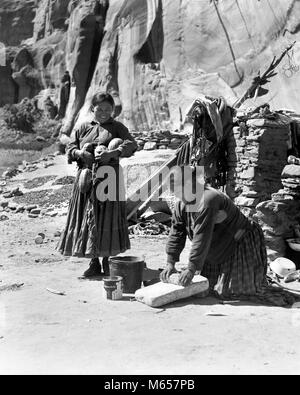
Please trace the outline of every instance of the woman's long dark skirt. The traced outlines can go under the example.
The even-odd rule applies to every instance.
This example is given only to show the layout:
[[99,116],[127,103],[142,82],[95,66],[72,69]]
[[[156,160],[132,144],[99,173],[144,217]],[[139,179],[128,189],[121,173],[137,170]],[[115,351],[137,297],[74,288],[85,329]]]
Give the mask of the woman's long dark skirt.
[[89,193],[84,194],[79,191],[78,182],[81,170],[79,169],[74,185],[69,205],[69,209],[65,228],[62,234],[57,248],[63,255],[90,258],[114,256],[124,252],[130,248],[130,244],[126,214],[126,204],[125,199],[121,200],[100,202],[97,198],[95,185]]
[[259,225],[252,221],[250,228],[238,243],[232,255],[223,263],[219,265],[215,264],[205,265],[201,274],[209,280],[211,290],[219,297],[226,299],[235,299],[252,300],[258,302],[263,302],[274,305],[283,306],[293,303],[294,299],[288,292],[270,286],[267,281],[267,256],[263,232]]

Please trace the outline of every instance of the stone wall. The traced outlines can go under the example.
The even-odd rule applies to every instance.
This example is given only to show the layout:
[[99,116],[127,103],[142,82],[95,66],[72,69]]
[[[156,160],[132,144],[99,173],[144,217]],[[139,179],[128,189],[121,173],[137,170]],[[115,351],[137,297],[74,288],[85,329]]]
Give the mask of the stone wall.
[[138,146],[138,150],[142,150],[142,149],[146,150],[165,149],[177,149],[185,141],[190,137],[186,135],[178,133],[173,133],[168,130],[155,130],[150,132],[146,130],[147,131],[137,132],[133,131],[132,134],[135,138],[137,142]]
[[290,141],[290,127],[291,119],[284,115],[277,114],[275,119],[256,118],[240,120],[239,126],[234,128],[234,133],[236,141],[236,147],[237,159],[235,181],[235,190],[239,197],[235,197],[235,202],[247,216],[257,221],[263,229],[265,237],[269,259],[272,260],[280,256],[284,256],[286,251],[286,238],[294,236],[294,226],[300,223],[300,202],[299,198],[300,166],[290,165],[296,167],[296,175],[292,179],[290,166],[286,166]]
[[271,199],[261,203],[256,206],[256,213],[254,217],[262,227],[266,240],[269,251],[268,251],[270,259],[274,259],[279,256],[284,256],[286,249],[286,244],[285,240],[296,236],[295,230],[300,222],[300,165],[289,164],[284,167],[281,176],[281,180],[283,187],[273,194]]
[[236,153],[237,159],[235,183],[239,196],[235,202],[240,206],[250,208],[254,208],[259,202],[267,199],[282,186],[280,177],[287,160],[288,144],[290,125],[291,120],[287,117],[283,115],[278,115],[275,120],[261,118],[255,119],[249,119],[244,122],[240,122],[239,127],[234,127],[234,133],[236,141]]

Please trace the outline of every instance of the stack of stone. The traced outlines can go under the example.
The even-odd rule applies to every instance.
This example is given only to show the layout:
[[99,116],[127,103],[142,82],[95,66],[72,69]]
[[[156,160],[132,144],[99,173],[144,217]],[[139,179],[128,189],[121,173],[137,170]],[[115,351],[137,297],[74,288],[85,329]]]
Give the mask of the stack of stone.
[[234,202],[239,206],[246,215],[251,216],[255,214],[255,208],[258,203],[271,198],[272,193],[278,191],[281,187],[281,172],[286,163],[290,125],[290,120],[287,116],[276,114],[275,119],[257,118],[252,118],[240,123],[239,127],[234,128],[234,134],[236,142],[236,151],[237,161],[235,183],[235,189],[238,196]]
[[293,237],[293,227],[299,223],[300,217],[300,206],[296,194],[299,190],[299,185],[296,185],[295,177],[291,177],[289,166],[285,166],[287,161],[291,119],[285,115],[273,113],[270,117],[244,118],[234,130],[236,145],[237,164],[236,168],[235,189],[238,195],[235,202],[247,216],[251,217],[259,223],[264,232],[269,261],[284,255],[286,251],[286,238]]
[[272,200],[260,203],[256,208],[257,212],[255,216],[264,231],[266,242],[268,249],[268,255],[271,261],[272,260],[280,256],[284,256],[286,252],[286,244],[285,240],[295,236],[294,231],[300,223],[300,165],[291,165],[291,164],[284,167],[282,174],[282,180],[283,188],[272,194]]
[[138,150],[142,150],[142,149],[146,150],[163,149],[176,149],[189,137],[185,134],[173,133],[168,130],[154,130],[156,131],[131,132],[135,138],[137,142],[138,146]]
[[256,213],[253,217],[259,224],[261,226],[264,233],[267,249],[268,257],[271,261],[279,257],[285,256],[286,250],[286,244],[285,240],[288,238],[294,237],[294,228],[299,224],[300,218],[300,202],[295,200],[287,201],[276,201],[272,200],[259,203],[256,208]]
[[277,192],[277,194],[273,194],[273,199],[277,199],[279,192],[284,199],[293,200],[293,199],[298,200],[300,199],[300,165],[292,164],[290,164],[284,167],[282,174],[282,183],[284,187],[283,189]]

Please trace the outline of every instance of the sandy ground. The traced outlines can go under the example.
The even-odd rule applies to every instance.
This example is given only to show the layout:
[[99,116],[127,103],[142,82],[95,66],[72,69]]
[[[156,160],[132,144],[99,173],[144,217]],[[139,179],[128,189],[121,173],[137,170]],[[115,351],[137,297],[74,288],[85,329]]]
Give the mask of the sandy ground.
[[[182,374],[300,374],[300,344],[298,340],[300,325],[300,310],[261,306],[249,303],[222,304],[217,299],[209,298],[200,299],[192,298],[156,310],[133,300],[133,295],[126,295],[122,301],[107,301],[103,295],[103,282],[77,279],[87,267],[88,260],[62,257],[54,250],[58,239],[53,233],[63,228],[66,218],[63,208],[55,218],[48,217],[33,219],[24,214],[8,214],[10,219],[0,223],[1,246],[0,261],[0,286],[24,283],[21,287],[15,290],[0,292],[0,374]],[[164,249],[165,239],[134,237],[130,254],[144,256],[149,268],[156,269],[165,263]],[[74,172],[72,166],[67,167],[63,158],[57,158],[57,165],[31,173],[19,175],[16,184],[43,174],[65,175]],[[34,242],[34,236],[40,232],[46,233],[45,243],[37,246]],[[45,288],[51,288],[65,292],[65,297],[49,293]],[[183,261],[188,253],[188,247],[183,256]]]

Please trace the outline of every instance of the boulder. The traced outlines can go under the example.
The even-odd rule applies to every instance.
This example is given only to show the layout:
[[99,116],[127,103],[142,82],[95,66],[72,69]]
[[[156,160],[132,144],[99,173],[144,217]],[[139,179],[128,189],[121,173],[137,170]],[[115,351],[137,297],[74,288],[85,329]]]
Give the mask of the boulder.
[[157,148],[157,143],[155,142],[148,141],[150,142],[146,142],[143,149],[146,150],[153,150]]
[[19,213],[24,211],[25,209],[24,205],[18,205],[16,209],[16,213]]
[[34,218],[32,219],[37,218],[40,216],[37,214],[33,214],[29,213],[28,216],[30,218]]
[[5,178],[11,178],[18,174],[18,169],[14,168],[11,168],[7,169],[4,173],[3,171],[2,177]]
[[8,208],[13,211],[16,211],[18,205],[15,203],[10,201],[8,205]]
[[30,209],[30,213],[34,215],[39,215],[41,213],[41,209],[36,208],[31,210]]
[[31,212],[31,210],[33,210],[37,208],[37,205],[31,204],[33,205],[26,205],[25,208],[26,211]]
[[13,196],[11,192],[7,192],[3,194],[3,197],[7,199],[8,198],[14,197]]
[[41,142],[46,142],[47,140],[42,136],[37,136],[36,139],[36,141]]
[[300,165],[297,165],[292,164],[285,166],[282,172],[282,178],[287,179],[295,179],[299,186],[300,184]]
[[235,199],[235,204],[239,206],[255,207],[258,204],[259,200],[260,199],[251,198],[244,196],[240,196]]

